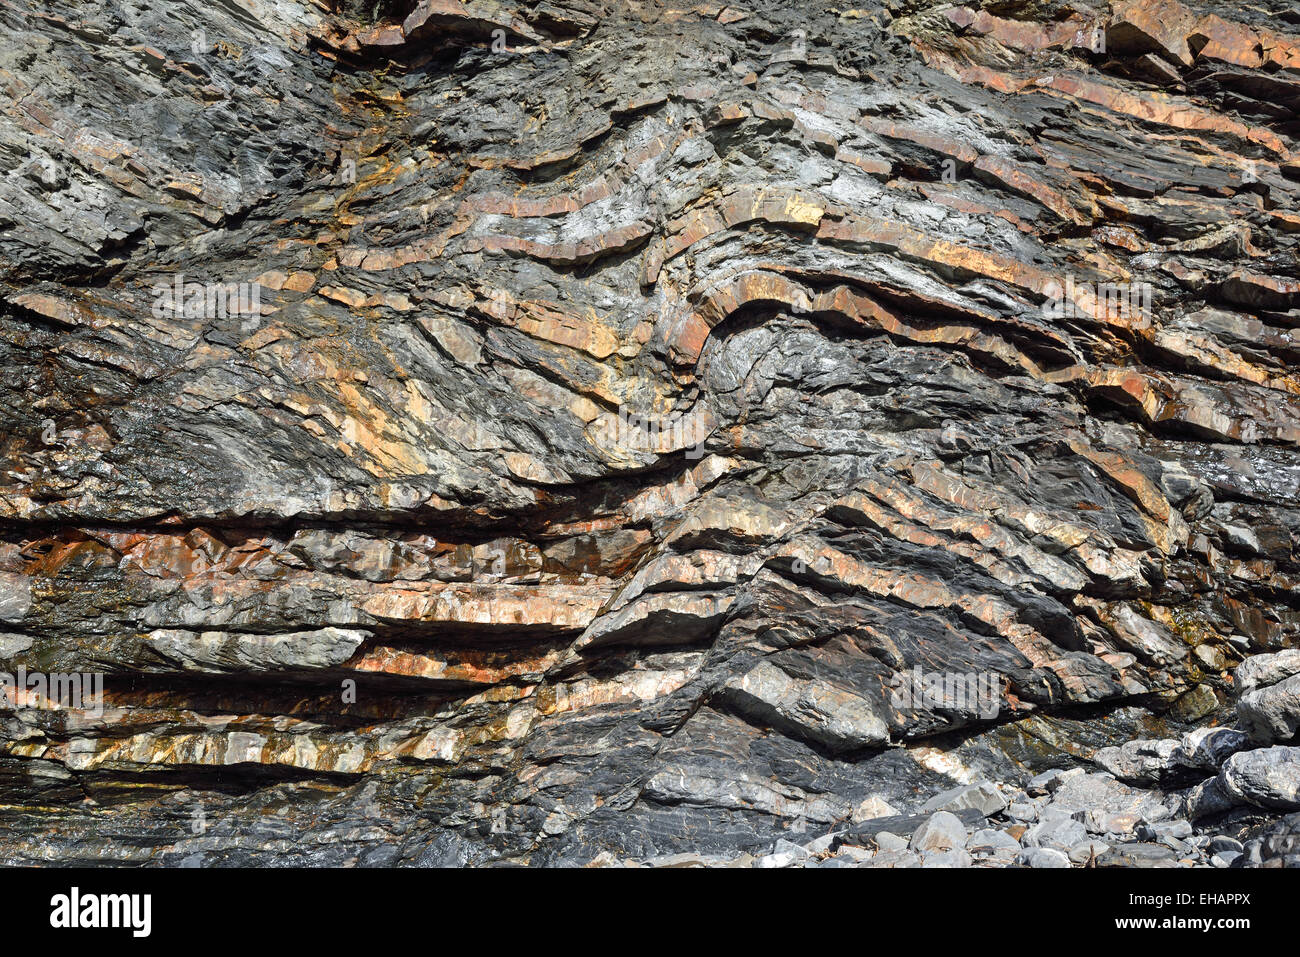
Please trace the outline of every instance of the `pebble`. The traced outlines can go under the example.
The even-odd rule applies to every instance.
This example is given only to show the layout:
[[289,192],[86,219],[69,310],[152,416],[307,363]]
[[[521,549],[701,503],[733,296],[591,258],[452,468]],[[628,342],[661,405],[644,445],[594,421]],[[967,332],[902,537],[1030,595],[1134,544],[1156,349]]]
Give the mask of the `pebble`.
[[1143,821],[1135,828],[1136,835],[1143,841],[1158,841],[1166,837],[1185,839],[1192,835],[1192,826],[1187,820],[1174,820],[1151,823]]
[[948,811],[939,811],[934,814],[913,833],[909,846],[914,851],[957,849],[964,848],[968,834],[965,826],[956,815]]
[[1207,850],[1212,853],[1221,853],[1228,852],[1239,854],[1243,852],[1243,844],[1239,841],[1229,836],[1223,835],[1219,835],[1210,838],[1207,844]]
[[[807,847],[796,844],[786,839],[777,839],[774,848],[774,854],[788,854],[796,860],[804,859],[813,856],[814,851]],[[829,847],[832,837],[828,834],[825,839],[825,846]]]
[[[818,855],[830,849],[835,839],[836,834],[826,834],[806,844],[802,845],[802,849],[810,855]],[[778,842],[778,850],[780,847],[780,842]]]
[[1039,810],[1034,804],[1027,802],[1016,802],[1009,805],[1006,810],[1007,816],[1016,821],[1031,824],[1037,821]]
[[909,843],[907,839],[887,831],[882,831],[875,834],[875,841],[878,848],[882,850],[902,850],[907,848]]
[[1098,861],[1099,866],[1159,867],[1174,866],[1176,855],[1172,849],[1160,844],[1144,843],[1128,843],[1113,848]]
[[1014,858],[1021,850],[1021,844],[1007,832],[993,828],[986,828],[975,832],[967,841],[966,850],[976,858]]
[[1289,809],[1300,808],[1300,748],[1280,746],[1236,753],[1226,761],[1219,777],[1227,793],[1239,802],[1266,808]]
[[870,861],[874,856],[874,852],[865,848],[849,845],[842,845],[836,853],[836,858],[844,858],[853,862],[861,862]]
[[927,851],[922,853],[922,866],[926,868],[966,868],[972,865],[972,856],[963,849],[956,848],[947,850]]
[[1024,850],[1016,857],[1016,863],[1032,868],[1067,868],[1072,867],[1069,858],[1059,850],[1041,847],[1032,847]]
[[919,855],[909,850],[897,850],[895,851],[882,851],[877,853],[870,862],[870,867],[884,867],[915,868],[921,866],[921,859]]
[[1040,795],[1048,793],[1048,783],[1063,773],[1063,769],[1054,769],[1038,774],[1029,780],[1025,787],[1026,792],[1030,795]]
[[1091,859],[1097,859],[1110,850],[1110,845],[1100,841],[1090,839],[1077,844],[1070,849],[1068,856],[1069,860],[1076,864],[1085,864]]
[[1049,808],[1038,823],[1029,828],[1021,841],[1027,846],[1048,846],[1066,850],[1088,838],[1087,828],[1069,812],[1055,808]]
[[927,801],[922,807],[923,812],[943,810],[956,811],[967,809],[979,810],[986,817],[996,814],[1007,807],[1007,801],[993,783],[986,782],[958,787],[939,794]]

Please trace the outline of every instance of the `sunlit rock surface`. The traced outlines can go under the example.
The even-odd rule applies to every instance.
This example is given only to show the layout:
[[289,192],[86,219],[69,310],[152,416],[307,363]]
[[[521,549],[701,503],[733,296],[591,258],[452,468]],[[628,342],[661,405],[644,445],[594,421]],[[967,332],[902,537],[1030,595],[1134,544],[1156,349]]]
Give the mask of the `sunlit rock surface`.
[[448,0],[368,2],[0,3],[0,449],[0,671],[104,676],[95,706],[18,693],[0,716],[0,861],[5,863],[298,864],[573,864],[754,857],[885,814],[914,815],[938,793],[987,779],[1018,786],[1049,768],[1101,768],[1123,781],[1087,805],[1096,819],[1158,805],[1238,827],[1294,828],[1300,666],[1284,656],[1254,667],[1236,738],[1210,742],[1198,729],[1235,726],[1237,663],[1298,643],[1300,506],[1300,16],[1291,0],[1143,0],[951,5],[903,0],[858,5]]

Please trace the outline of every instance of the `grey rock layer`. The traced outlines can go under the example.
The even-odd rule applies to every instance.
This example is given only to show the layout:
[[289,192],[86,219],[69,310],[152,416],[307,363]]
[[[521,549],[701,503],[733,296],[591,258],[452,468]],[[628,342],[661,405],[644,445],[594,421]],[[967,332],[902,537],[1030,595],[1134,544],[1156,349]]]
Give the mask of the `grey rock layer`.
[[[1300,481],[1298,23],[1290,0],[1075,0],[971,6],[904,0],[853,5],[480,0],[172,2],[6,0],[0,19],[0,674],[40,678],[0,710],[0,863],[131,865],[824,864],[884,830],[910,842],[925,820],[927,849],[886,848],[869,866],[983,866],[968,832],[1013,829],[1004,796],[1045,843],[1026,859],[1059,867],[1087,836],[1117,840],[1098,860],[1212,863],[1195,847],[1151,851],[1131,834],[1197,797],[1196,811],[1282,820],[1292,798],[1290,759],[1187,733],[1233,724],[1233,668],[1250,654],[1282,654],[1237,672],[1254,745],[1293,731]],[[50,693],[56,675],[103,680],[92,707]],[[1288,860],[1280,830],[1268,852],[1243,839],[1245,863]]]

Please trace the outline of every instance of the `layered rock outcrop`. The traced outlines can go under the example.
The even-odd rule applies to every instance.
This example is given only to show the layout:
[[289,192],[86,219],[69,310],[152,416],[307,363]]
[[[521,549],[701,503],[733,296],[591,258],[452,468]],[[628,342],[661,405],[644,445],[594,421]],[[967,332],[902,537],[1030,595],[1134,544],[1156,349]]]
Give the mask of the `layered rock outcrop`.
[[861,824],[864,802],[915,815],[939,792],[987,779],[1020,786],[1051,768],[1100,766],[1172,813],[1221,776],[1228,796],[1206,819],[1285,829],[1288,803],[1261,799],[1259,781],[1294,772],[1300,459],[1300,125],[1300,16],[1288,0],[946,4],[907,0],[842,7],[779,3],[233,0],[225,5],[1,2],[0,233],[0,671],[103,678],[93,702],[27,684],[0,713],[0,859],[8,863],[580,864],[691,855],[730,861]]

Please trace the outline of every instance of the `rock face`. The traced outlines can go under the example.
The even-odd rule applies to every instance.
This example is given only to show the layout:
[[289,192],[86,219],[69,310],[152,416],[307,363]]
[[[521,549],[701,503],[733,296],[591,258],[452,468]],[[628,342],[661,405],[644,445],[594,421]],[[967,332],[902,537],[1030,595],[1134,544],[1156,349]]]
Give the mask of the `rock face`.
[[[901,0],[856,6],[527,0],[126,2],[0,4],[0,369],[0,671],[12,676],[0,714],[0,863],[564,864],[751,860],[770,866],[856,860],[842,829],[911,821],[874,853],[902,866],[1208,863],[1176,834],[1104,840],[1187,808],[1194,819],[1249,812],[1268,827],[1240,860],[1289,862],[1297,786],[1300,479],[1300,17],[1291,0],[1078,0],[957,5]],[[1108,774],[1032,785],[1035,774],[1095,763]],[[1025,822],[980,830],[963,813]]]

